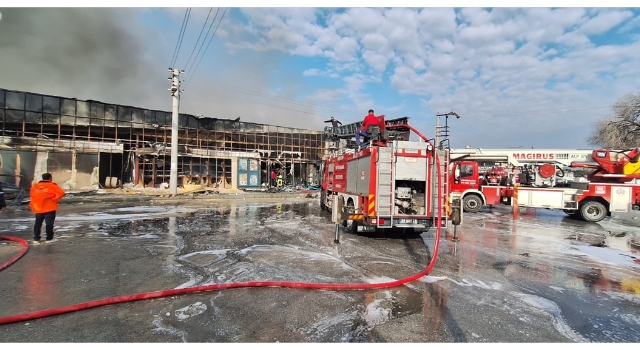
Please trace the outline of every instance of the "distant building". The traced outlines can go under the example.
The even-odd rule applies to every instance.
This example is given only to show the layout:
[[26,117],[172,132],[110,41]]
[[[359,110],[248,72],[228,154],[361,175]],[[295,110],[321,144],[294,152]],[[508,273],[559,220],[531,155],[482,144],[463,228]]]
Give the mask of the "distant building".
[[[77,191],[126,186],[166,187],[170,180],[171,148],[171,112],[86,100],[0,89],[0,181],[15,184],[27,190],[46,172],[52,173],[56,182],[68,190]],[[322,131],[243,122],[234,119],[201,117],[186,114],[179,114],[178,187],[190,183],[212,187],[245,188],[259,187],[266,183],[271,169],[284,171],[287,184],[297,185],[317,181],[318,165],[324,155],[325,149]]]

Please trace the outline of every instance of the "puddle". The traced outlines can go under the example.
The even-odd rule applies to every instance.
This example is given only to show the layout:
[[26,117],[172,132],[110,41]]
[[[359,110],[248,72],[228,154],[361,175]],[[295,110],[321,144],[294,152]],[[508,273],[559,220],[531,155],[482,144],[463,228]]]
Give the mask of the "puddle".
[[[176,234],[197,234],[208,235],[240,227],[240,228],[261,225],[271,218],[278,220],[306,216],[310,213],[310,203],[291,203],[289,204],[259,205],[238,207],[234,205],[209,208],[185,208],[165,207],[161,208],[133,207],[113,209],[118,215],[101,213],[101,219],[95,226],[96,231],[105,232],[108,236],[120,237],[149,235],[156,235],[168,232],[170,218],[175,218],[175,224]],[[163,217],[148,217],[158,213],[162,213]],[[140,219],[140,214],[147,217]]]
[[[428,310],[425,310],[424,300],[430,300],[430,292],[424,293],[407,288],[401,288],[399,289],[392,289],[368,292],[365,296],[365,301],[366,309],[364,319],[370,327],[387,322],[392,319],[404,317],[408,315],[420,313],[424,311],[430,313],[436,312],[440,313],[444,311],[439,309],[446,308],[446,304],[433,303],[429,301],[429,305]],[[427,284],[427,288],[433,289],[433,286]],[[440,308],[434,311],[433,307]]]

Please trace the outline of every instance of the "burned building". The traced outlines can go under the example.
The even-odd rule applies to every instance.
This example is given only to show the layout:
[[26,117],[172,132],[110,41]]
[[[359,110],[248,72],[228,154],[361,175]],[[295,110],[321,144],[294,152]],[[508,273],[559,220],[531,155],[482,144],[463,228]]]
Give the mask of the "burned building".
[[[172,112],[147,109],[95,101],[0,89],[0,181],[16,185],[27,190],[46,172],[52,173],[54,180],[66,190],[81,191],[120,187],[144,187],[167,188],[170,180]],[[178,129],[178,186],[197,184],[206,187],[215,187],[257,189],[269,183],[269,175],[272,170],[282,174],[288,185],[318,185],[317,167],[324,154],[323,132],[319,131],[245,122],[235,119],[214,118],[180,114]]]

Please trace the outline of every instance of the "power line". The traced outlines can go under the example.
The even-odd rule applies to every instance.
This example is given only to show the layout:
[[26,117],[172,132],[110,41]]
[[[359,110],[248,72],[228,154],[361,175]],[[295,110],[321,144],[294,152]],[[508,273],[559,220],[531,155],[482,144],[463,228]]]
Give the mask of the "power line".
[[191,8],[187,8],[186,12],[185,10],[185,15],[183,19],[183,23],[181,28],[176,46],[174,50],[174,54],[171,62],[170,67],[173,67],[176,63],[179,53],[184,35],[186,33],[186,29],[188,22],[190,16]]
[[178,37],[172,58],[170,62],[170,67],[173,67],[174,62],[177,50],[181,35],[182,35],[185,23],[188,10],[188,8],[185,12]]
[[[201,31],[199,35],[192,51],[187,61],[187,63],[185,63],[185,70],[186,68],[186,67],[189,63],[197,47],[202,34],[203,33],[211,13],[213,8],[210,8],[209,12],[202,27]],[[215,17],[214,20],[215,22]],[[206,40],[206,35],[205,38]]]
[[225,9],[210,39],[201,57],[193,71],[191,71],[191,76],[186,78],[185,88],[189,81],[194,75],[194,74],[203,58],[205,56],[209,46],[213,39],[217,30],[225,15],[228,8],[225,8]]
[[[205,41],[206,42],[212,27],[215,22],[219,12],[220,8],[218,8],[214,17],[214,18],[208,28],[207,33],[204,38],[193,61],[191,62],[190,66],[186,69],[185,70],[187,73],[187,77],[191,77],[191,69],[194,65],[196,62],[198,56],[200,56],[200,52],[204,46]],[[188,81],[188,79],[185,80]]]

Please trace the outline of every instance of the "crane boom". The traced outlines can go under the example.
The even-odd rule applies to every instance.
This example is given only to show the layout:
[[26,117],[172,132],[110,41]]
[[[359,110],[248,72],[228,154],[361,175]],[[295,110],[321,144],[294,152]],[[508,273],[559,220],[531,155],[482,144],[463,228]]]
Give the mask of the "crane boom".
[[495,162],[506,162],[513,166],[520,166],[531,163],[548,163],[569,166],[575,162],[589,163],[594,162],[592,155],[593,150],[567,149],[484,149],[479,148],[475,149],[451,149],[450,155],[452,161],[461,160],[465,160]]

